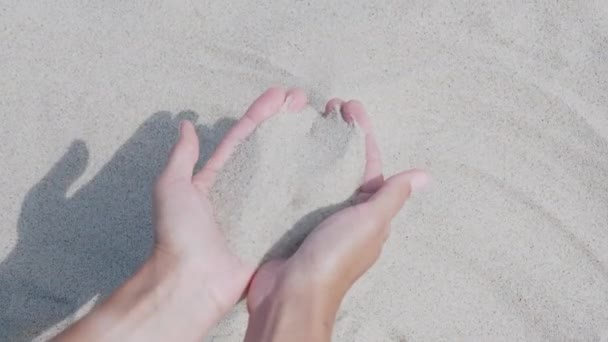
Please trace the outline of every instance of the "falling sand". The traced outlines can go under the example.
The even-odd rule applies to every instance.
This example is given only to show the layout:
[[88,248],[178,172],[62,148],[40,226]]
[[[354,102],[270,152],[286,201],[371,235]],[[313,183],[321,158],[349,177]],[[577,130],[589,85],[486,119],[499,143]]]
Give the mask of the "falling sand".
[[324,116],[308,106],[303,112],[295,113],[281,112],[265,121],[251,136],[238,147],[218,177],[211,196],[218,222],[222,228],[231,248],[246,261],[257,263],[270,258],[288,255],[294,251],[305,236],[327,216],[347,204],[360,183],[364,166],[364,138],[357,126],[345,122],[336,111]]

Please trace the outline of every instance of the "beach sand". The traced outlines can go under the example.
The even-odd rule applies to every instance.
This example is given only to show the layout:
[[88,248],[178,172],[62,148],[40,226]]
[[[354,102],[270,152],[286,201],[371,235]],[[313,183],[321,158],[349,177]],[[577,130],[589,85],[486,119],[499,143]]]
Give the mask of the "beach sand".
[[[503,3],[484,1],[297,2],[281,0],[269,4],[238,0],[226,2],[174,2],[166,5],[138,2],[93,4],[68,0],[45,2],[7,0],[0,5],[0,198],[0,341],[44,340],[77,318],[127,278],[145,258],[152,243],[150,189],[175,138],[179,119],[197,121],[203,161],[220,138],[255,98],[271,85],[304,87],[313,108],[321,109],[330,97],[356,98],[365,104],[376,131],[386,175],[414,167],[429,169],[434,180],[426,192],[415,195],[396,219],[380,260],[352,289],[338,314],[335,341],[433,341],[456,340],[511,341],[608,340],[608,73],[608,9],[603,1],[528,1]],[[208,338],[213,341],[239,341],[248,319],[241,305]],[[240,245],[255,261],[279,234],[271,232],[259,249]],[[246,176],[257,175],[247,167]]]

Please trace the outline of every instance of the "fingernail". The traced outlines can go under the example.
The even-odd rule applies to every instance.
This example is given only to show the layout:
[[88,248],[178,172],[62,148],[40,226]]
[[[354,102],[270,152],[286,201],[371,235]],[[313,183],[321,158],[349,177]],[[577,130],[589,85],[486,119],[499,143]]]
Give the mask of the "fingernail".
[[410,180],[410,184],[412,192],[418,192],[424,190],[430,181],[430,177],[426,172],[422,171],[414,171],[411,175]]

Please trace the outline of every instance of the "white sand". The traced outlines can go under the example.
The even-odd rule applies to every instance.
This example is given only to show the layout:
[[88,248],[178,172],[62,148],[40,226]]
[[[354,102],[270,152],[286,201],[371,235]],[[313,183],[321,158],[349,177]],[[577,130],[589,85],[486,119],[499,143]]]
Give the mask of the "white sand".
[[309,232],[317,226],[325,217],[350,203],[349,199],[361,183],[364,167],[364,138],[356,126],[347,124],[336,111],[325,117],[310,107],[299,113],[280,113],[265,121],[235,152],[226,166],[219,175],[212,194],[216,217],[233,251],[247,262],[257,264],[274,257],[287,257],[293,252]]
[[[430,168],[434,182],[429,191],[413,198],[395,223],[380,261],[352,292],[343,307],[336,328],[337,341],[439,341],[443,340],[526,341],[600,340],[608,338],[608,81],[608,9],[603,1],[442,1],[322,2],[277,0],[270,4],[240,0],[208,2],[172,2],[169,6],[138,2],[112,2],[98,5],[70,0],[47,2],[7,0],[0,7],[0,252],[0,340],[21,341],[73,320],[78,307],[84,313],[98,294],[105,295],[138,266],[151,243],[149,189],[174,138],[178,113],[187,117],[199,113],[204,157],[233,120],[267,87],[274,84],[305,87],[317,109],[333,95],[365,102],[377,132],[387,174],[414,166]],[[247,318],[240,310],[214,332],[213,341],[238,341]]]

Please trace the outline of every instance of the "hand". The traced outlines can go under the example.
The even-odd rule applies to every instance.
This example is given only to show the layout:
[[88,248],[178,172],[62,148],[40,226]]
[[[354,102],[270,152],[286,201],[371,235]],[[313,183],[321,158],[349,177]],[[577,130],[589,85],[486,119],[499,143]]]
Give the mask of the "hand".
[[193,279],[208,289],[216,303],[218,314],[223,316],[243,295],[255,270],[254,265],[247,265],[230,251],[214,219],[212,206],[208,195],[217,175],[236,147],[250,135],[261,122],[279,111],[286,104],[291,111],[300,111],[306,103],[306,97],[301,89],[293,89],[288,91],[278,88],[271,88],[261,95],[227,134],[200,172],[193,176],[193,170],[199,155],[199,142],[193,125],[187,121],[181,122],[179,139],[170,155],[166,168],[159,178],[154,193],[154,204],[156,239],[155,253],[159,259],[168,260],[169,264],[187,268],[193,275]]
[[273,87],[260,96],[227,134],[201,171],[193,175],[193,171],[199,156],[198,136],[191,122],[181,122],[179,138],[169,157],[167,165],[157,181],[154,191],[154,225],[156,235],[155,246],[151,256],[134,275],[105,301],[80,321],[58,336],[57,341],[156,340],[160,341],[171,340],[182,341],[199,340],[222,318],[243,295],[256,268],[244,263],[228,249],[224,239],[214,220],[212,208],[208,195],[218,173],[238,144],[245,140],[263,120],[278,112],[284,105],[291,111],[300,111],[306,103],[306,97],[300,89],[285,90]]
[[281,340],[287,337],[292,341],[305,340],[329,340],[336,313],[342,299],[353,283],[375,263],[390,232],[390,222],[399,211],[412,192],[421,189],[428,181],[427,174],[419,170],[412,170],[398,174],[385,181],[383,179],[379,152],[374,135],[363,106],[357,101],[343,102],[337,98],[327,104],[326,112],[339,105],[344,119],[348,121],[355,121],[365,133],[366,145],[366,163],[363,183],[357,195],[357,204],[335,213],[320,224],[304,241],[295,253],[286,260],[275,260],[261,266],[252,280],[248,296],[248,308],[251,316],[247,340]]

